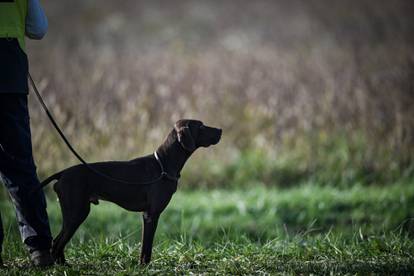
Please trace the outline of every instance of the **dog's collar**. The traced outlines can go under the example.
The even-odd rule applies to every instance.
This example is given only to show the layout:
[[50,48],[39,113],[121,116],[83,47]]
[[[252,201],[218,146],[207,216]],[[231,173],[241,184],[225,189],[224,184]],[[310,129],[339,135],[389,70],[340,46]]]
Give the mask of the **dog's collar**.
[[166,172],[162,163],[158,155],[157,151],[155,151],[154,154],[154,156],[158,163],[161,169],[161,177],[169,180],[178,182],[179,178],[180,178],[180,174],[179,173],[177,177],[173,176],[172,176]]

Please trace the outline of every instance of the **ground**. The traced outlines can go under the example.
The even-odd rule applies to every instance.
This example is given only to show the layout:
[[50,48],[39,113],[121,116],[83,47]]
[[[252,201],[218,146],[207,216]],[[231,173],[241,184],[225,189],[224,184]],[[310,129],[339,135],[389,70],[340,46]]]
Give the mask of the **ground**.
[[[310,183],[296,188],[280,189],[260,187],[243,189],[178,190],[170,205],[161,217],[156,237],[152,263],[146,267],[141,267],[138,260],[141,219],[140,215],[126,211],[110,203],[102,203],[92,208],[92,213],[78,231],[66,251],[69,266],[55,266],[45,271],[31,268],[27,255],[17,234],[17,228],[10,203],[3,202],[2,207],[7,237],[3,254],[7,268],[3,271],[10,275],[71,275],[87,274],[94,275],[207,274],[308,274],[349,274],[362,273],[409,274],[414,272],[414,251],[412,213],[414,202],[414,186],[407,183],[398,183],[387,188],[359,186],[347,189],[323,187]],[[55,198],[52,193],[48,198],[48,207],[53,233],[56,234],[60,226],[60,212]]]

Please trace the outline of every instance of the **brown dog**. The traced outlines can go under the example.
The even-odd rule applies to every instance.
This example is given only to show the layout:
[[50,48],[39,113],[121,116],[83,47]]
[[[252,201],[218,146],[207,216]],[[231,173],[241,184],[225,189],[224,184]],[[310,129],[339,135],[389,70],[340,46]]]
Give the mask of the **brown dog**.
[[[90,212],[90,203],[98,204],[99,199],[112,202],[130,211],[143,212],[143,222],[141,264],[148,264],[151,259],[152,246],[159,216],[166,207],[177,188],[177,184],[180,173],[186,161],[198,147],[207,147],[218,143],[221,137],[222,130],[204,125],[201,121],[191,120],[180,120],[175,124],[174,128],[169,134],[163,144],[152,154],[129,161],[119,162],[121,161],[91,163],[92,170],[84,165],[77,165],[64,170],[50,177],[41,183],[43,187],[53,180],[58,180],[54,187],[60,202],[63,220],[62,229],[53,242],[52,255],[58,263],[65,263],[64,247]],[[142,184],[150,182],[155,179],[159,180],[150,184]],[[118,178],[123,181],[113,181]]]

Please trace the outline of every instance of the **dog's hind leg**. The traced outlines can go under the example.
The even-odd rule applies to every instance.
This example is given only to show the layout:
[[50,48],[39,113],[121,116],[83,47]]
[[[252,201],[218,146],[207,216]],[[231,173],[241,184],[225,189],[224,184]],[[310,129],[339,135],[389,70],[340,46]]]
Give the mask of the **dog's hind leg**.
[[90,211],[90,202],[86,199],[80,201],[79,198],[73,200],[72,198],[63,196],[56,190],[58,194],[59,200],[61,207],[63,224],[60,232],[53,242],[52,251],[52,255],[57,263],[61,264],[65,263],[64,250],[65,246],[72,237],[78,228],[81,224],[87,217]]
[[58,236],[54,240],[52,248],[52,254],[56,261],[56,262],[61,264],[65,263],[64,250],[65,246],[72,237],[78,228],[86,218],[90,211],[90,207],[89,202],[87,204],[83,205],[83,207],[73,211],[73,216],[70,217],[63,215],[63,222],[62,229]]
[[62,225],[62,228],[60,232],[57,237],[53,240],[52,247],[52,252],[51,252],[54,259],[57,263],[61,264],[65,263],[65,259],[64,254],[62,249],[59,253],[57,250],[58,244],[59,244],[64,232],[64,229]]

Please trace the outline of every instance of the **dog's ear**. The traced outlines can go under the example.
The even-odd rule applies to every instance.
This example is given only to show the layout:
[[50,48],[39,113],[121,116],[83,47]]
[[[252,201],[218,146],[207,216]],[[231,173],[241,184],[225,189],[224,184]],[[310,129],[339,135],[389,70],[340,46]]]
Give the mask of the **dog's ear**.
[[195,150],[196,149],[195,142],[191,134],[190,130],[188,126],[183,126],[179,127],[176,125],[175,124],[175,128],[177,135],[179,143],[181,144],[183,148],[191,152]]

